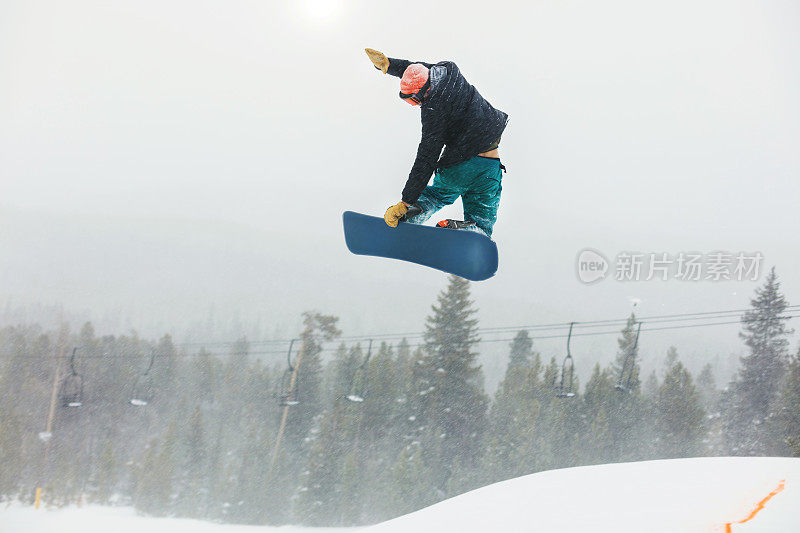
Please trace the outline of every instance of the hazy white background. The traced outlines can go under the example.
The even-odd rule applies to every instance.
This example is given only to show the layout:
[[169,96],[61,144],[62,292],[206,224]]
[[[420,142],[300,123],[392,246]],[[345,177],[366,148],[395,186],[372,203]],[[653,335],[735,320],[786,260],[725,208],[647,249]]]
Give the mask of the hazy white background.
[[[509,2],[225,1],[48,2],[0,1],[0,301],[10,315],[22,308],[35,318],[38,304],[58,305],[96,321],[104,334],[134,328],[148,336],[213,320],[237,329],[259,328],[281,338],[296,334],[301,311],[312,308],[339,315],[346,335],[419,330],[445,276],[413,265],[350,255],[343,242],[340,215],[346,208],[378,215],[398,199],[420,138],[418,111],[398,100],[398,80],[374,70],[362,50],[367,46],[407,59],[454,60],[482,94],[512,117],[500,149],[508,169],[495,236],[501,252],[498,276],[472,287],[483,327],[624,317],[631,311],[631,298],[641,298],[640,315],[746,308],[755,283],[660,282],[580,284],[575,275],[574,256],[585,246],[605,252],[760,251],[778,270],[790,303],[800,303],[798,232],[800,225],[800,3],[793,1],[551,1]],[[642,339],[643,355],[657,358],[673,343],[690,363],[741,351],[736,326],[654,333]],[[614,337],[583,338],[575,345],[583,368],[614,353]],[[548,356],[562,349],[562,341],[536,343]]]

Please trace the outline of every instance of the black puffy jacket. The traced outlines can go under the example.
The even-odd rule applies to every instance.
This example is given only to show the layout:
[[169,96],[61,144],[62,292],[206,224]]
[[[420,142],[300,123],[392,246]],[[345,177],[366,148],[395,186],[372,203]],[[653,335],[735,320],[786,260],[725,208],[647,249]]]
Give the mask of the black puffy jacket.
[[[431,85],[430,91],[421,104],[422,134],[414,164],[402,193],[402,200],[411,204],[416,201],[426,186],[434,170],[458,164],[490,149],[499,140],[508,120],[507,114],[492,107],[464,77],[454,62],[446,61],[434,64],[419,62],[430,69],[437,68],[430,71]],[[400,59],[389,58],[390,64],[387,73],[400,78],[412,62]]]

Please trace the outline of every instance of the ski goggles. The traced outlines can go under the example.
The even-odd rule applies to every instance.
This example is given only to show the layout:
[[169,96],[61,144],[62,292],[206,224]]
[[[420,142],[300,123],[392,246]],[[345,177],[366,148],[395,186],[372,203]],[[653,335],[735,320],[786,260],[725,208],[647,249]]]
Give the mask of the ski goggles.
[[401,91],[400,90],[399,97],[412,105],[420,105],[422,102],[425,95],[430,87],[430,81],[427,81],[418,92],[408,94]]

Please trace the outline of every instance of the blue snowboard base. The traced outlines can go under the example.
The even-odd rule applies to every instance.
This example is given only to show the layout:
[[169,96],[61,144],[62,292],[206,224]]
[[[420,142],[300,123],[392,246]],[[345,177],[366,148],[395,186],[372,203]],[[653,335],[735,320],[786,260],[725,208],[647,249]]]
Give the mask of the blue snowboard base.
[[343,223],[346,243],[349,250],[355,254],[390,258],[411,262],[443,271],[473,281],[485,280],[495,275],[498,265],[498,252],[496,243],[484,235],[473,231],[432,227],[408,223],[400,223],[397,228],[388,227],[383,218],[347,211],[343,215]]

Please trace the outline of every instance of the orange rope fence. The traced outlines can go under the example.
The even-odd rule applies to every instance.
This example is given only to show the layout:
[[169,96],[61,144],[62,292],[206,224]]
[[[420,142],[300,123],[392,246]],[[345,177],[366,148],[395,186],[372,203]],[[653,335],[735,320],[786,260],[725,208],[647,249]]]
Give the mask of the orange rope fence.
[[783,490],[785,487],[785,480],[781,480],[776,488],[760,501],[747,517],[740,521],[736,522],[730,522],[725,524],[725,533],[732,533],[732,525],[737,524],[741,524],[749,521],[755,517],[765,506],[768,501]]

